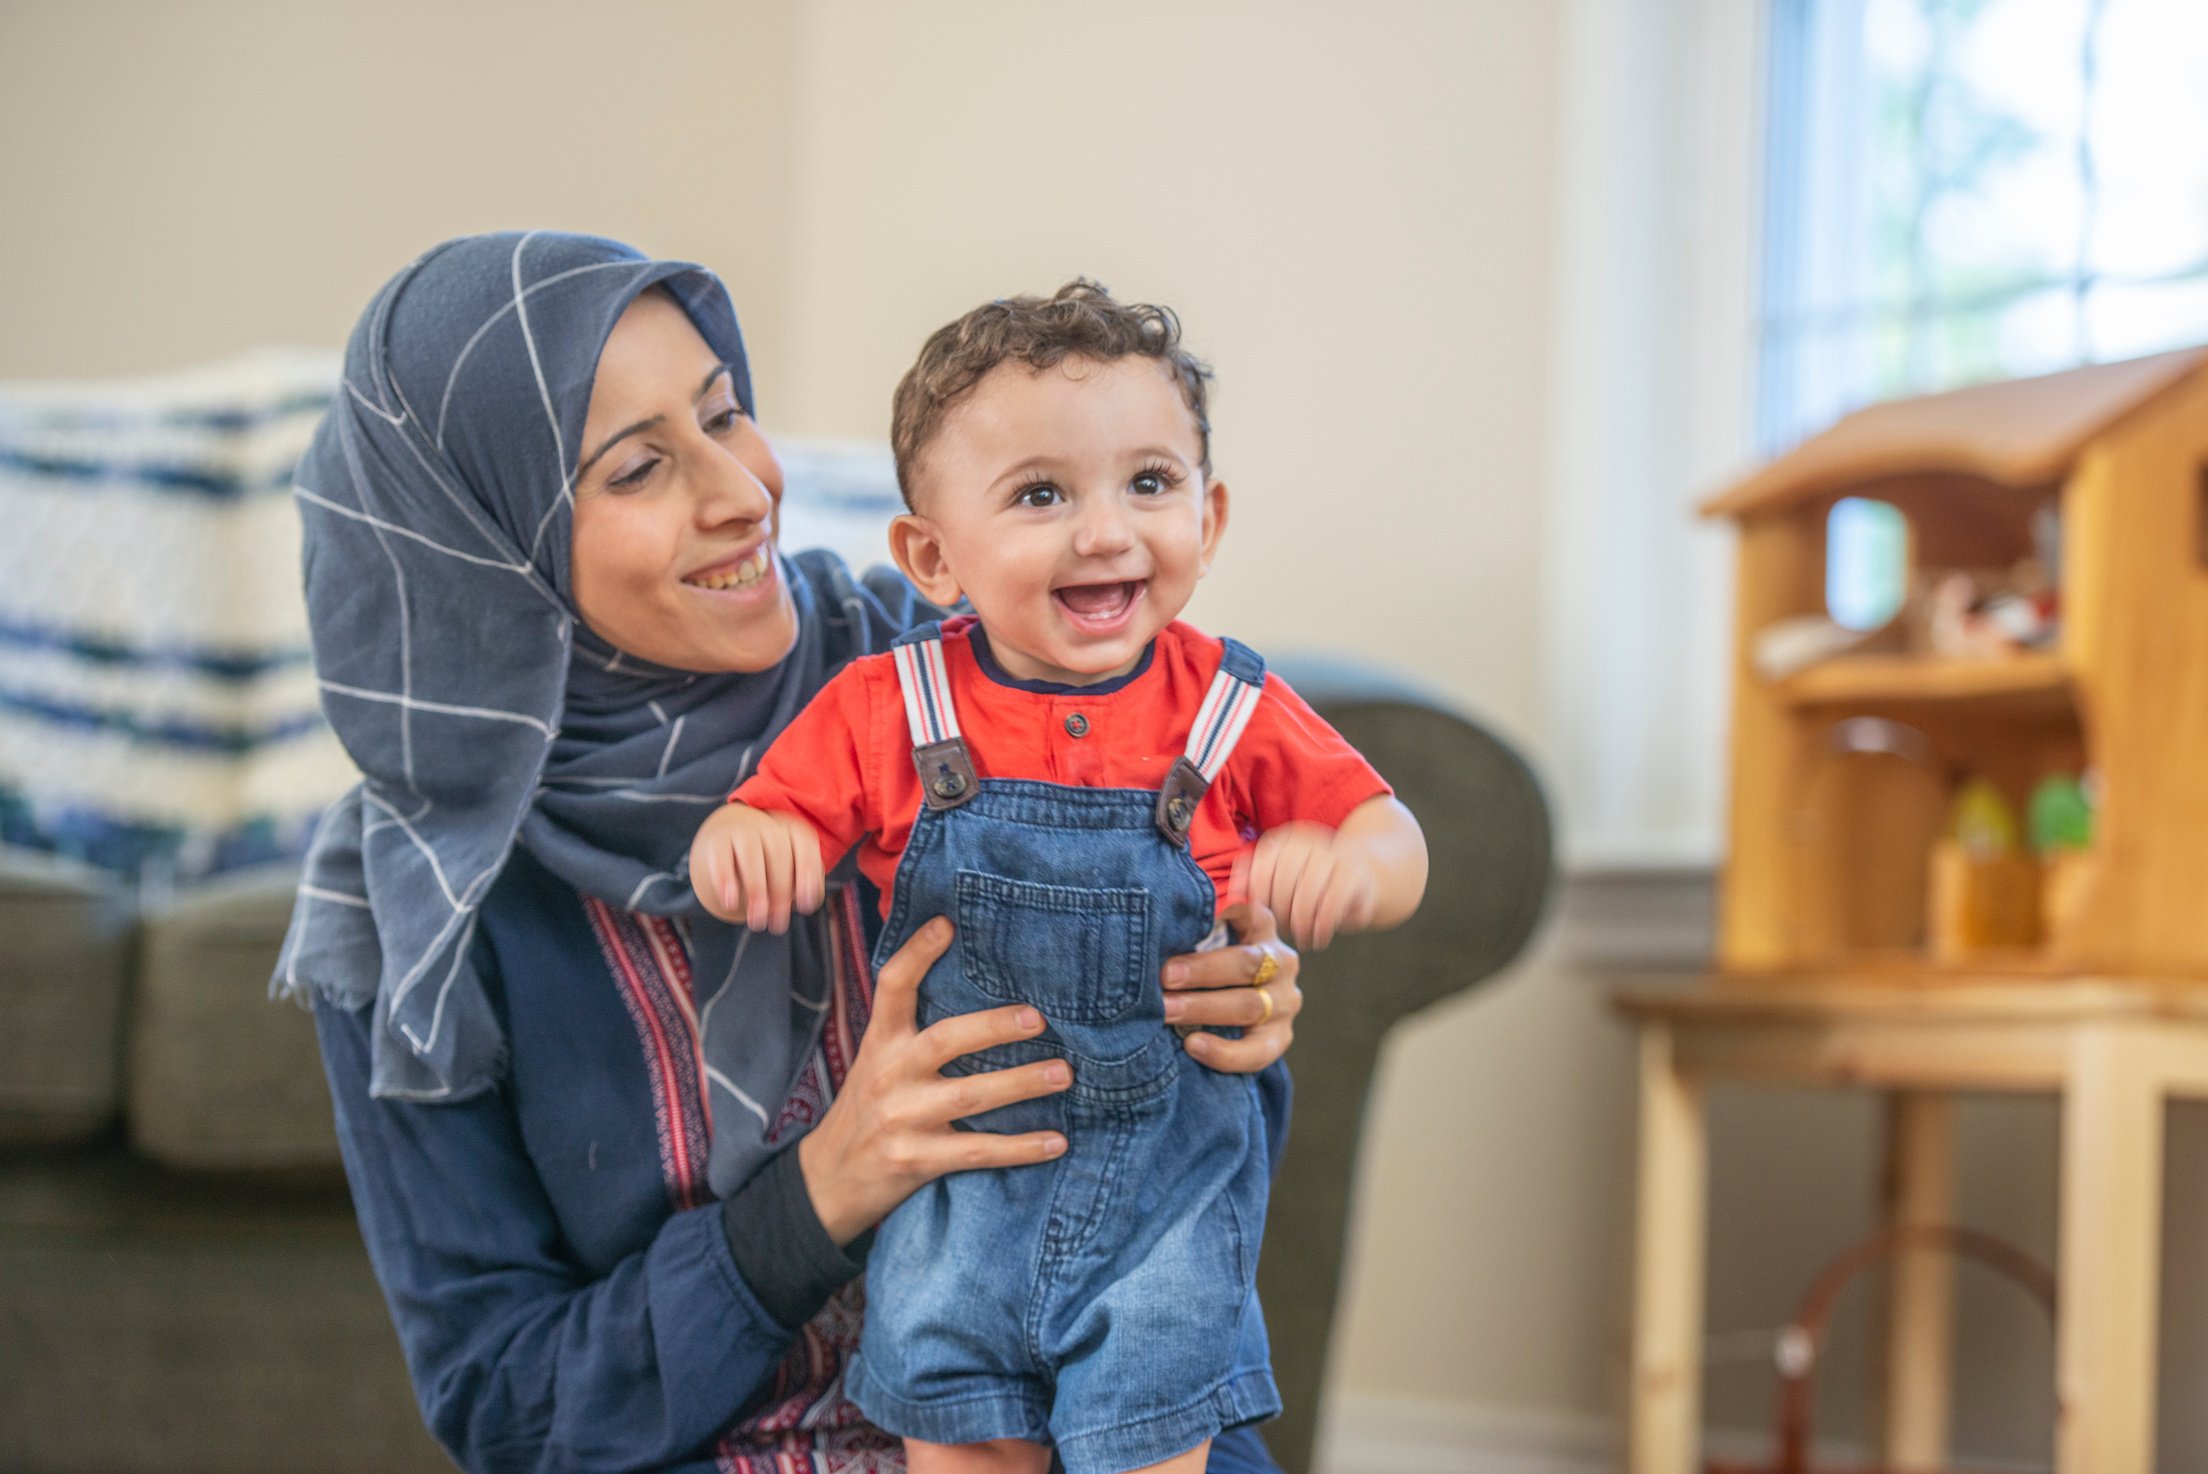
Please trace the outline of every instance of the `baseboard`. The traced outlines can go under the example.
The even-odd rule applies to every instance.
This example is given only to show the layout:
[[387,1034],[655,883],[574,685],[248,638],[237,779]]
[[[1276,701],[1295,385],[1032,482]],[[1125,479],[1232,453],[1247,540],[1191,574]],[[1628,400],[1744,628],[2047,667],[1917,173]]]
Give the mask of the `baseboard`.
[[1322,1421],[1313,1474],[1608,1474],[1616,1468],[1613,1433],[1605,1419],[1565,1412],[1485,1407],[1429,1399],[1346,1393],[1332,1397]]
[[[1481,1406],[1433,1399],[1342,1393],[1329,1400],[1314,1455],[1313,1474],[1613,1474],[1619,1466],[1618,1436],[1607,1419],[1572,1412]],[[1704,1437],[1703,1456],[1747,1464],[1769,1456],[1772,1445],[1769,1431],[1710,1429]],[[1820,1443],[1815,1456],[1821,1467],[1866,1467],[1871,1451],[1850,1442]],[[2043,1469],[2045,1465],[1982,1459],[1971,1459],[1970,1466],[1998,1474]]]

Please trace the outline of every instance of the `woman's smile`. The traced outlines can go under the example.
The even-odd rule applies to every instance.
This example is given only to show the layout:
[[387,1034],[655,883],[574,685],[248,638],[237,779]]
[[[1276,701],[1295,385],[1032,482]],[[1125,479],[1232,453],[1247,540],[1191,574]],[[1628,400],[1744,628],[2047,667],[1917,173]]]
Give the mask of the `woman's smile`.
[[750,549],[733,553],[704,568],[683,576],[681,582],[692,589],[714,594],[758,592],[774,578],[775,564],[771,545],[763,541]]

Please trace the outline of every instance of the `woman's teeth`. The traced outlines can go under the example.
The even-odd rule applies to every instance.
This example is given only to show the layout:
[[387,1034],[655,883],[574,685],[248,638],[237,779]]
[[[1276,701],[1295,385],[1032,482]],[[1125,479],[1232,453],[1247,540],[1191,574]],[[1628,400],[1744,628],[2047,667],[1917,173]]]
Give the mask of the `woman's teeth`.
[[713,591],[722,591],[751,587],[765,577],[770,565],[771,550],[763,545],[751,557],[732,567],[719,572],[694,576],[683,581],[689,585]]

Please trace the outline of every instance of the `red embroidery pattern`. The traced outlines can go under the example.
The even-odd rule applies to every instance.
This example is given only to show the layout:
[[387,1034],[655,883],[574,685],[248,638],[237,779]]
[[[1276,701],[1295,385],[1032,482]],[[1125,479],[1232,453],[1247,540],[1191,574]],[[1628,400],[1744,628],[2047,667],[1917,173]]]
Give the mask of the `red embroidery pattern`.
[[[844,1370],[857,1349],[864,1310],[863,1282],[856,1281],[841,1288],[798,1334],[774,1375],[763,1407],[731,1432],[717,1449],[717,1465],[726,1474],[905,1474],[902,1443],[869,1424],[844,1394]],[[857,889],[847,886],[834,891],[822,919],[829,944],[828,1008],[818,1045],[802,1067],[767,1136],[770,1143],[794,1138],[817,1122],[846,1076],[871,1010],[872,980]],[[663,942],[654,954],[680,959],[680,986],[672,990],[688,1011],[691,997],[687,957],[678,933],[657,918],[626,918]],[[702,1202],[705,1152],[701,1144],[695,1154]],[[694,1017],[687,1036],[693,1060],[697,1052]],[[702,1069],[695,1099],[703,1102]]]
[[710,1128],[686,948],[665,919],[617,911],[603,901],[585,897],[585,910],[642,1044],[650,1086],[663,1173],[672,1202],[679,1210],[696,1206],[708,1199],[706,1172]]

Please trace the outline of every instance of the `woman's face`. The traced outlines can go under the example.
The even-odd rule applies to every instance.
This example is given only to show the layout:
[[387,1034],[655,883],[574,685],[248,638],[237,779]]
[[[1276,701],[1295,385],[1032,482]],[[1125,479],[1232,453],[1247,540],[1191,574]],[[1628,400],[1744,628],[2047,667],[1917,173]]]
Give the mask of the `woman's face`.
[[575,603],[588,628],[622,651],[664,666],[699,672],[759,671],[778,663],[796,641],[796,611],[775,556],[774,519],[782,491],[781,470],[770,446],[736,400],[729,373],[672,298],[656,289],[640,296],[622,315],[603,348],[594,379],[576,483],[572,567]]

